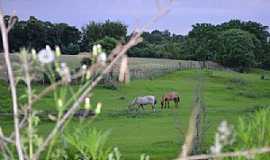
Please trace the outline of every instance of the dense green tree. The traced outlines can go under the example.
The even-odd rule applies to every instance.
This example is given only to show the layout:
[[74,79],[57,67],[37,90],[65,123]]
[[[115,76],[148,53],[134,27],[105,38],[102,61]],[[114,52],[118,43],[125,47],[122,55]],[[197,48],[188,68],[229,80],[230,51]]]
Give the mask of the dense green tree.
[[185,47],[185,51],[190,53],[191,55],[190,57],[193,59],[202,61],[211,60],[215,60],[215,59],[217,52],[217,38],[219,33],[214,25],[209,24],[205,23],[200,23],[202,24],[197,23],[199,24],[192,25],[193,29],[189,32],[187,42]]
[[89,51],[91,46],[96,42],[106,37],[106,36],[111,37],[117,40],[118,41],[120,41],[124,39],[127,33],[127,26],[123,24],[120,22],[112,22],[108,20],[104,22],[106,23],[102,23],[90,22],[89,24],[82,28],[82,37],[80,45],[81,46],[81,50],[85,51]]
[[230,30],[223,31],[219,36],[219,50],[218,61],[227,66],[239,69],[241,71],[242,71],[246,70],[255,65],[255,57],[254,53],[256,52],[255,47],[254,40],[253,42],[254,36],[254,35],[246,31],[244,31],[240,29],[228,29]]
[[269,27],[267,26],[265,26],[260,23],[255,22],[251,21],[246,21],[248,22],[237,20],[231,20],[228,22],[223,23],[221,24],[216,27],[223,31],[225,30],[232,29],[241,29],[255,35],[256,39],[254,39],[255,46],[256,48],[255,57],[257,64],[258,67],[262,67],[263,63],[261,62],[264,61],[266,57],[265,56],[267,53],[267,37],[269,37],[270,35],[268,31]]
[[106,53],[110,53],[112,50],[113,49],[116,47],[118,41],[114,38],[112,37],[105,36],[104,38],[96,42],[96,44],[100,44]]
[[[39,50],[45,47],[45,45],[55,46],[56,45],[60,46],[62,48],[70,48],[71,44],[77,45],[77,44],[80,39],[80,32],[76,27],[70,26],[64,23],[54,24],[50,22],[44,22],[32,16],[26,21],[17,21],[17,22],[12,29],[9,34],[9,38],[10,46],[12,52],[17,52],[21,49],[19,48],[25,47],[29,49],[32,48],[36,48],[34,49]],[[10,16],[5,16],[6,23],[9,20]],[[67,52],[63,51],[64,55]]]
[[[192,30],[185,36],[174,34],[166,30],[162,31],[156,30],[149,32],[144,32],[142,35],[144,41],[128,51],[128,56],[141,57],[170,58],[175,59],[187,59],[205,61],[210,60],[218,62],[230,67],[246,69],[253,66],[270,69],[270,44],[267,40],[270,36],[268,27],[256,22],[248,21],[233,20],[217,25],[206,23],[198,23],[192,26]],[[34,48],[38,50],[48,44],[52,47],[56,45],[60,46],[64,54],[76,54],[80,52],[90,51],[93,45],[98,43],[102,45],[105,51],[109,53],[119,41],[127,41],[131,35],[127,35],[127,26],[120,22],[106,21],[102,23],[91,22],[87,25],[83,27],[81,31],[74,27],[64,23],[58,23],[44,22],[32,16],[27,20],[23,21],[19,20],[10,32],[9,35],[10,48],[12,52],[17,52],[23,47],[29,48]],[[4,18],[6,25],[10,19],[10,16],[5,16]]]

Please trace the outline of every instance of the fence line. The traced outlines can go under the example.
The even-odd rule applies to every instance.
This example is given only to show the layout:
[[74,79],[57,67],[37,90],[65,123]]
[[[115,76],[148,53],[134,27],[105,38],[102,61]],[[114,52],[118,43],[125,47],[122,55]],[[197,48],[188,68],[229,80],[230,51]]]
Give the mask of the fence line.
[[203,120],[205,112],[204,113],[205,110],[203,102],[202,93],[202,86],[203,80],[202,75],[199,75],[198,83],[195,90],[194,101],[192,108],[193,107],[189,122],[189,127],[187,131],[184,143],[182,147],[182,151],[180,155],[179,155],[177,159],[185,159],[189,156],[198,154],[200,151],[201,141],[203,129],[202,128]]
[[[131,57],[130,59],[129,57],[129,66],[130,70],[129,74],[131,80],[140,79],[151,79],[155,77],[160,76],[164,74],[180,70],[197,69],[199,69],[203,67],[211,69],[223,69],[223,67],[222,66],[210,61],[206,61],[205,63],[199,61],[183,60],[162,59],[152,58],[135,58]],[[77,56],[67,56],[63,55],[63,57],[60,61],[66,62],[68,66],[71,66],[71,70],[80,67],[80,61],[81,59]],[[119,65],[118,63],[114,68],[113,74],[107,74],[104,79],[107,80],[113,79],[117,79],[118,75]],[[0,79],[7,80],[7,73],[5,73],[5,68],[0,68]],[[12,59],[15,63],[18,59],[16,55],[12,55]],[[36,82],[37,81],[43,81],[41,80],[43,76],[41,75],[42,76],[37,76]],[[2,64],[1,60],[0,62],[0,66]],[[72,64],[76,62],[76,65]]]

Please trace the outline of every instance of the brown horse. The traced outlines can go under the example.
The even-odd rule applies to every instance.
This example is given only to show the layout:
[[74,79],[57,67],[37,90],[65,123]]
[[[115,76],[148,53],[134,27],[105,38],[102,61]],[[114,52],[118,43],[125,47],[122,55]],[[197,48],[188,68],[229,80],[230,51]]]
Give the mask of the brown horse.
[[180,101],[180,96],[175,92],[170,92],[166,93],[163,97],[162,95],[161,104],[161,109],[166,108],[168,107],[169,109],[169,101],[174,101],[175,105],[175,107],[177,107]]

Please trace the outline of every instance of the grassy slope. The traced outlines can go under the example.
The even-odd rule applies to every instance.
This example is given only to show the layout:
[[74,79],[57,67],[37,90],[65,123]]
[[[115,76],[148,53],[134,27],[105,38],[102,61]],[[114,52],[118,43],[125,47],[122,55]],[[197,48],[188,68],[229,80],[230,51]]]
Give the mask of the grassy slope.
[[[186,131],[191,108],[193,91],[196,84],[196,80],[197,71],[182,71],[164,76],[155,80],[142,80],[134,81],[126,86],[122,86],[117,90],[109,90],[101,88],[96,89],[93,96],[94,102],[100,101],[104,103],[103,112],[94,122],[87,121],[82,124],[100,129],[111,129],[111,135],[109,143],[114,146],[118,146],[125,159],[137,159],[141,153],[146,153],[150,155],[152,159],[168,159],[176,156],[183,141],[184,132]],[[229,72],[214,71],[213,75],[207,75],[204,86],[204,95],[207,106],[207,123],[204,128],[208,128],[203,137],[203,143],[202,145],[205,151],[212,142],[216,128],[220,121],[225,119],[235,125],[239,116],[247,114],[248,109],[253,107],[257,104],[270,104],[270,80],[263,81],[259,79],[259,74],[240,74]],[[152,113],[149,106],[146,111],[134,116],[127,115],[126,110],[128,102],[135,96],[152,94],[160,98],[163,92],[174,90],[179,92],[183,98],[180,108],[176,110],[172,110],[158,111],[158,113]],[[51,110],[53,105],[51,95],[36,105],[41,109]],[[229,81],[234,77],[240,77],[247,82],[245,85],[237,85]],[[46,122],[41,124],[42,133],[46,133],[53,124]],[[78,127],[78,120],[71,123],[66,132],[72,132],[74,126]],[[8,123],[4,126],[10,126]],[[252,95],[247,93],[253,93]],[[119,97],[125,97],[124,99]]]
[[[204,96],[207,107],[207,120],[204,127],[206,130],[204,134],[203,139],[202,146],[204,150],[207,150],[212,143],[213,143],[215,131],[217,127],[222,120],[226,120],[230,123],[236,125],[240,116],[244,116],[251,113],[258,105],[270,106],[270,80],[260,80],[260,73],[241,74],[232,72],[214,72],[213,76],[207,78],[205,85]],[[237,79],[240,78],[244,80],[245,84],[232,83],[231,80],[233,79]],[[269,77],[269,71],[268,74]]]

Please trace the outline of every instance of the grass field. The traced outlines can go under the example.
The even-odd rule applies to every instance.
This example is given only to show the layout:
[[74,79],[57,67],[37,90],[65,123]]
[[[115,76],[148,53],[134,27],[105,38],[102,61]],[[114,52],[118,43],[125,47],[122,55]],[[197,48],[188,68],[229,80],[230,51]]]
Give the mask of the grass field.
[[[184,140],[184,135],[186,131],[191,110],[194,90],[197,80],[198,70],[190,70],[186,71],[181,71],[163,76],[154,80],[136,80],[125,86],[121,86],[116,90],[110,90],[99,87],[94,91],[93,98],[93,105],[100,100],[104,105],[101,115],[92,122],[90,118],[82,124],[83,126],[92,127],[103,130],[111,129],[111,133],[110,138],[108,143],[113,146],[117,146],[120,150],[124,159],[139,159],[139,155],[142,153],[150,154],[151,159],[170,159],[176,157]],[[217,127],[222,120],[226,120],[230,123],[236,125],[240,116],[244,116],[250,113],[260,105],[270,105],[270,80],[260,80],[260,74],[255,72],[248,74],[241,74],[233,72],[217,71],[204,71],[204,86],[203,94],[206,107],[206,120],[203,126],[204,132],[201,146],[204,152],[208,151],[209,146],[213,143],[215,131]],[[179,92],[183,100],[178,109],[174,109],[160,110],[156,113],[151,112],[150,105],[145,111],[141,111],[135,115],[131,115],[127,113],[127,106],[129,101],[136,96],[145,95],[154,95],[160,98],[163,93],[172,90]],[[36,108],[46,110],[55,110],[52,100],[52,95],[45,98],[36,104]],[[0,106],[5,106],[9,102],[7,88],[0,85]],[[7,133],[11,128],[11,121],[1,117],[0,124]],[[53,123],[44,120],[40,127],[42,134],[46,134]],[[68,127],[66,132],[73,132],[74,127],[78,127],[80,121],[74,120]],[[39,86],[36,87],[38,91]]]

